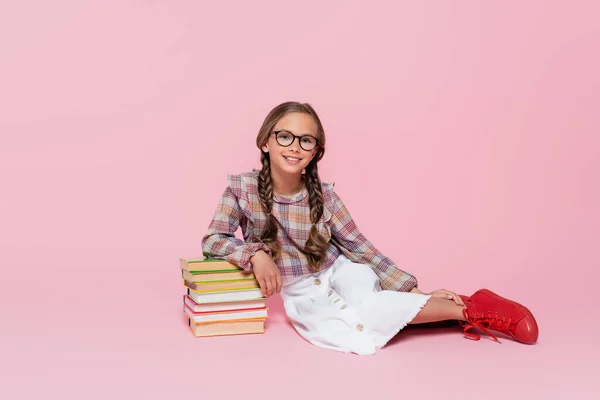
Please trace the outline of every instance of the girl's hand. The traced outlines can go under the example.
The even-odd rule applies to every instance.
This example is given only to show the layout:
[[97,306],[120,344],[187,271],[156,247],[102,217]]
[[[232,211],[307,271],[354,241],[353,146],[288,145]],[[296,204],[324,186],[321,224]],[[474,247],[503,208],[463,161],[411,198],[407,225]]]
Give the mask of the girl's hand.
[[449,300],[453,300],[457,305],[464,306],[464,303],[460,297],[460,296],[453,292],[444,289],[440,289],[429,293],[424,293],[430,295],[433,297],[442,298]]
[[271,258],[263,251],[257,251],[255,255],[250,258],[250,262],[252,263],[252,269],[261,289],[263,296],[267,297],[280,292],[282,285],[282,279],[278,268]]

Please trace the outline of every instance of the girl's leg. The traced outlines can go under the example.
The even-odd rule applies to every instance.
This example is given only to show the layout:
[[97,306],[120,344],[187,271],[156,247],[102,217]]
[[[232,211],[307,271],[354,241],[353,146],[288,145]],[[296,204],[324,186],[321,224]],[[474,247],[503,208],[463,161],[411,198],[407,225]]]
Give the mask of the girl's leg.
[[454,301],[441,298],[431,297],[426,304],[417,315],[409,324],[422,324],[426,323],[450,320],[455,320],[466,321],[461,310],[465,307],[457,305]]

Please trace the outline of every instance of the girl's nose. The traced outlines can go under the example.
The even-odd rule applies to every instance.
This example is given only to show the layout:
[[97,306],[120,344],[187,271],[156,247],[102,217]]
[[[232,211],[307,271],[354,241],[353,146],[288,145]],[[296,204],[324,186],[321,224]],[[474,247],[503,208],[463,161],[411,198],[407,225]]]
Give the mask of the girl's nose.
[[296,149],[294,150],[299,151],[300,147],[300,140],[302,139],[295,137],[289,147],[289,148]]

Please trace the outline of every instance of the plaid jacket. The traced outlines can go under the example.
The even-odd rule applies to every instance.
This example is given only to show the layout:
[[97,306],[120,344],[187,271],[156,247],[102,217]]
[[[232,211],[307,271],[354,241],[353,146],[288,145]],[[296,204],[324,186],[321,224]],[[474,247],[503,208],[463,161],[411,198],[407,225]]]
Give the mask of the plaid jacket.
[[[223,258],[245,270],[251,270],[252,266],[249,260],[253,251],[262,250],[271,255],[269,248],[258,240],[266,222],[266,215],[262,209],[258,194],[258,169],[237,175],[228,175],[228,184],[220,200],[207,232],[202,241],[203,254],[210,257]],[[316,227],[322,235],[330,241],[330,246],[322,266],[323,269],[331,266],[341,252],[352,261],[369,265],[379,277],[383,289],[399,291],[408,291],[417,286],[417,279],[410,274],[399,269],[389,258],[382,254],[362,235],[342,201],[334,190],[334,183],[321,183],[324,199],[324,213]],[[280,256],[274,260],[280,271],[282,279],[311,273],[308,268],[307,259],[296,247],[290,239],[300,246],[305,246],[311,226],[308,192],[306,188],[294,196],[281,196],[274,194],[272,214],[279,222],[278,231],[278,239],[282,249]],[[235,236],[238,226],[242,228],[244,241]]]

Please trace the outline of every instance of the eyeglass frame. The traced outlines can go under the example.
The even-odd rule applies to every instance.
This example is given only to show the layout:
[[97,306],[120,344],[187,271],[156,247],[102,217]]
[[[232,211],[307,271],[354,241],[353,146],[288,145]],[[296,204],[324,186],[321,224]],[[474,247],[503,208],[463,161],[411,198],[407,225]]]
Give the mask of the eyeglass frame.
[[[297,139],[299,139],[299,146],[305,151],[311,151],[318,147],[319,145],[319,139],[311,135],[305,135],[299,136],[295,135],[291,132],[285,129],[280,129],[272,132],[276,137],[276,141],[280,146],[284,147],[288,147],[292,145],[295,141]],[[291,141],[289,145],[282,145],[278,140],[278,134],[282,132],[285,132],[293,136],[293,138],[292,143]],[[305,137],[309,137],[315,140],[316,142],[315,146],[309,150],[307,150],[302,146],[302,142],[301,139]]]

